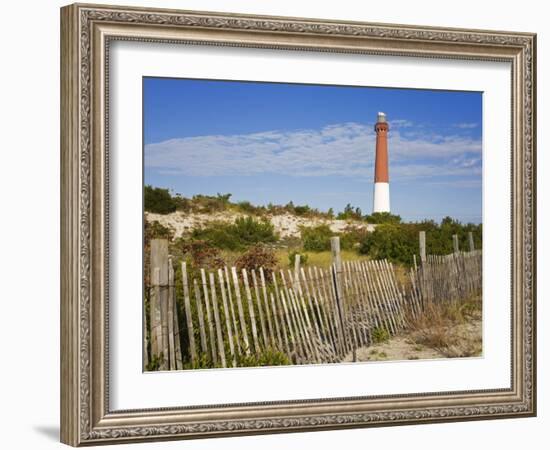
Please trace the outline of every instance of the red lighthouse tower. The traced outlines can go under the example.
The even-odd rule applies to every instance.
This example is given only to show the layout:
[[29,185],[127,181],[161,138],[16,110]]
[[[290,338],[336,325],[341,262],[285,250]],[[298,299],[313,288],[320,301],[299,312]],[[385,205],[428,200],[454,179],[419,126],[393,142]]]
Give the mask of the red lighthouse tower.
[[388,136],[389,126],[387,122],[385,113],[379,111],[377,123],[375,124],[376,138],[375,172],[374,187],[373,213],[380,212],[390,212],[389,177],[388,150]]

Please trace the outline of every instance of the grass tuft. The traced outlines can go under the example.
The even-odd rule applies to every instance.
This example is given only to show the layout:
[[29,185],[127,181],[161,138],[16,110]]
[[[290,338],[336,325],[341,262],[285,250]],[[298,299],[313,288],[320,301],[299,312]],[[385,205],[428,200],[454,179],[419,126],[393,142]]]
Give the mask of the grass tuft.
[[416,345],[415,350],[420,351],[422,346],[434,349],[447,357],[460,357],[477,356],[482,352],[481,337],[478,333],[470,333],[471,321],[481,319],[482,304],[480,296],[454,304],[433,304],[428,306],[423,314],[417,318],[409,317],[408,321],[411,332],[411,338]]

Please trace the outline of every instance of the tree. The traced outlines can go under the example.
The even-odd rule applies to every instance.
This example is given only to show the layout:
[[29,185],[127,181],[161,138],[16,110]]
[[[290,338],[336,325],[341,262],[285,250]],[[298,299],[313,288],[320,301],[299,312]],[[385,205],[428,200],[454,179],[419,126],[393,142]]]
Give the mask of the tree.
[[337,219],[344,220],[362,220],[361,211],[362,210],[358,207],[354,208],[349,202],[344,209],[344,211],[338,214]]
[[155,188],[147,184],[144,189],[144,210],[160,214],[168,214],[175,211],[177,206],[176,202],[169,193],[168,189]]

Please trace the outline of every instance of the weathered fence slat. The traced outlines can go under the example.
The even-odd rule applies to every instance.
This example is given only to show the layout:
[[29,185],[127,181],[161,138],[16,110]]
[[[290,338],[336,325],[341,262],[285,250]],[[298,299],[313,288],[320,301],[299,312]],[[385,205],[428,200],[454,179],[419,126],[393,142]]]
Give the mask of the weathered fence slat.
[[254,288],[255,296],[256,303],[260,320],[261,331],[263,340],[263,344],[264,348],[267,348],[269,344],[268,343],[266,324],[261,300],[260,299],[260,294],[256,274],[254,268],[250,272],[251,274]]
[[284,312],[284,316],[287,320],[288,328],[290,336],[290,341],[292,345],[295,352],[297,352],[298,343],[296,333],[295,335],[296,326],[295,328],[294,317],[290,311],[288,307],[285,299],[285,295],[282,288],[279,293],[283,307]]
[[151,287],[152,285],[150,302],[151,344],[151,350],[153,358],[159,356],[162,351],[162,336],[161,321],[160,298],[160,268],[156,267],[152,268]]
[[[265,309],[266,313],[266,317],[268,325],[269,335],[270,339],[270,343],[272,346],[276,346],[273,324],[272,319],[272,314],[270,314],[270,308],[268,300],[266,285],[265,279],[264,272],[262,267],[259,268],[260,279]],[[279,343],[281,346],[280,342]]]
[[260,348],[257,330],[256,317],[252,297],[248,280],[248,274],[246,270],[242,269],[243,280],[248,303],[248,311],[251,322],[254,347],[256,353],[260,353]]
[[337,331],[341,345],[341,355],[343,356],[350,348],[348,344],[347,334],[344,328],[344,322],[341,316],[341,309],[339,306],[335,282],[334,266],[332,266],[325,273],[325,278],[327,282],[329,296],[332,300],[332,315]]
[[168,263],[168,285],[167,308],[167,315],[166,315],[168,331],[169,359],[169,370],[176,370],[175,346],[175,342],[174,313],[174,272],[172,264],[172,260],[169,256]]
[[217,364],[217,357],[216,340],[215,338],[213,320],[210,305],[206,275],[205,271],[206,270],[202,269],[200,270],[203,289],[204,298],[206,307],[206,312],[208,329],[209,333],[210,346],[212,361],[214,365]]
[[232,267],[231,269],[233,281],[237,302],[238,311],[241,328],[242,336],[246,355],[250,355],[251,351],[249,342],[247,329],[241,295],[239,285],[238,277],[237,272],[235,267]]
[[349,264],[351,276],[351,281],[355,294],[356,300],[356,314],[358,326],[358,333],[363,346],[367,346],[370,341],[370,323],[368,319],[366,305],[366,299],[362,291],[362,287],[359,281],[359,270],[355,261],[350,261]]
[[380,281],[376,276],[374,265],[372,261],[365,261],[365,273],[371,287],[373,294],[373,298],[375,301],[386,330],[390,333],[395,334],[395,328],[391,318],[387,304],[385,294],[381,286]]
[[195,364],[197,358],[195,345],[194,332],[192,317],[192,312],[191,308],[189,290],[187,270],[185,261],[181,263],[182,277],[183,288],[184,296],[184,304],[185,312],[189,343],[190,355],[192,364]]
[[327,315],[328,301],[323,298],[322,289],[321,291],[322,281],[316,267],[314,268],[309,268],[308,271],[310,279],[312,291],[316,292],[314,299],[315,299],[316,306],[320,316],[320,320],[322,323],[323,334],[330,343],[336,355],[338,351],[335,338]]
[[347,349],[351,349],[351,343],[349,339],[345,314],[345,306],[344,293],[342,287],[341,272],[342,274],[342,266],[340,248],[340,241],[338,236],[330,238],[332,261],[331,269],[332,271],[332,288],[337,311],[337,315],[344,340],[345,345]]
[[216,290],[215,285],[215,278],[213,273],[209,273],[209,277],[213,310],[218,347],[218,350],[221,362],[222,367],[227,367],[227,364],[225,355],[224,342],[222,334],[222,326],[219,314],[219,308]]
[[178,312],[177,303],[178,302],[174,301],[174,314],[173,312],[174,328],[175,351],[176,365],[176,370],[183,370],[183,360],[181,350],[181,339],[179,323],[178,316]]
[[[311,292],[311,298],[313,299],[311,303],[312,315],[318,326],[318,330],[319,337],[325,345],[329,345],[331,349],[331,352],[336,353],[335,347],[330,334],[325,316],[323,315],[324,311],[321,304],[319,293],[317,290],[318,284],[318,280],[313,278],[311,268],[309,268],[307,277],[304,269],[302,267],[301,271],[302,279],[306,287],[308,298]],[[308,282],[308,276],[309,277],[309,284]]]
[[195,297],[197,313],[199,322],[199,329],[201,345],[201,350],[203,354],[208,354],[208,345],[206,335],[206,328],[204,322],[204,318],[201,298],[200,291],[197,279],[193,279],[193,288],[195,293]]
[[275,272],[272,272],[272,279],[275,295],[275,303],[277,311],[278,318],[285,346],[290,354],[291,350],[291,344],[294,345],[294,339],[293,337],[290,343],[288,337],[292,332],[292,330],[288,315],[282,301],[282,298],[280,298],[280,293]]
[[403,327],[405,323],[405,318],[404,314],[402,301],[402,297],[401,293],[398,288],[395,277],[395,273],[392,265],[385,259],[380,263],[383,265],[385,277],[386,278],[389,289],[394,300],[394,303],[398,317],[400,322],[400,326]]
[[236,352],[241,353],[241,346],[239,336],[239,330],[237,324],[237,318],[235,312],[232,296],[231,284],[230,280],[229,273],[227,266],[225,266],[223,270],[224,280],[225,285],[226,283],[227,289],[227,294],[231,315],[233,327],[234,339],[237,346]]
[[276,344],[279,350],[284,352],[288,352],[288,347],[283,345],[283,341],[281,337],[281,327],[279,323],[279,315],[277,310],[275,297],[271,291],[270,295],[271,305],[273,316],[273,320],[276,332],[277,339]]
[[237,363],[236,358],[234,346],[233,335],[231,327],[231,323],[228,304],[226,294],[224,282],[224,276],[223,272],[220,268],[218,271],[218,277],[223,307],[224,316],[230,351],[231,354],[233,367],[236,367]]

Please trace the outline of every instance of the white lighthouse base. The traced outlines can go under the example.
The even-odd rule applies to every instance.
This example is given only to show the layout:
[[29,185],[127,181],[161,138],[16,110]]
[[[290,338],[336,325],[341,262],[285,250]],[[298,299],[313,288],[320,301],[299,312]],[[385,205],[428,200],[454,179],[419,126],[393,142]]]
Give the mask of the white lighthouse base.
[[383,182],[375,182],[374,185],[374,192],[373,213],[382,212],[390,212],[390,202],[389,183]]

